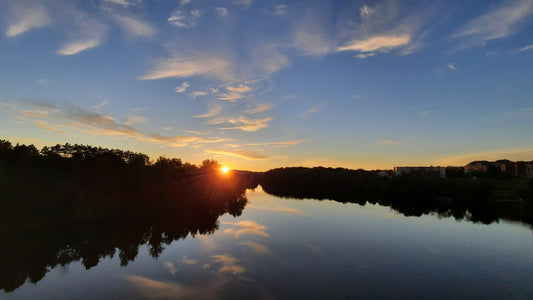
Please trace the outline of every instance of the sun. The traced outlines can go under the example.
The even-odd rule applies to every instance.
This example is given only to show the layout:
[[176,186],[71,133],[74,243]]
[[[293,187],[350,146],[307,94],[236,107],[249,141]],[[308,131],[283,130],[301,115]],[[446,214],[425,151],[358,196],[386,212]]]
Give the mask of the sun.
[[229,172],[229,168],[226,166],[225,166],[221,168],[221,171],[224,173],[228,173]]

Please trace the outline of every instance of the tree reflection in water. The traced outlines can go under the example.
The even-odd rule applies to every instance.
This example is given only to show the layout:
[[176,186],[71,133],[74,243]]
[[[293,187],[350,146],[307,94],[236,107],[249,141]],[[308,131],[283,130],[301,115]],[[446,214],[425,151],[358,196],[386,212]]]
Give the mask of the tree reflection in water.
[[150,255],[156,258],[161,254],[165,246],[188,235],[211,234],[218,229],[217,218],[226,213],[239,217],[247,203],[245,190],[256,186],[253,174],[235,171],[222,177],[217,172],[209,170],[190,172],[177,177],[151,173],[130,175],[119,168],[115,171],[106,168],[106,172],[91,170],[72,176],[65,176],[61,171],[51,177],[50,170],[44,171],[35,169],[31,172],[20,171],[1,182],[3,194],[1,203],[0,254],[0,288],[7,292],[13,291],[28,281],[35,283],[42,279],[48,271],[57,266],[64,266],[79,260],[86,269],[94,268],[104,257],[112,257],[118,252],[122,267],[135,259],[141,245],[148,245]]

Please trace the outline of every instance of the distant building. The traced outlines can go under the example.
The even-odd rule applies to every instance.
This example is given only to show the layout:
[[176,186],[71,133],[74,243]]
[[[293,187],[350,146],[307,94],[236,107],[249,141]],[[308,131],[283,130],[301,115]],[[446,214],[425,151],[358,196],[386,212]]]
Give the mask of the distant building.
[[500,171],[507,176],[513,177],[524,178],[533,178],[533,161],[518,161],[514,162],[509,160],[499,160],[495,162],[481,161],[475,161],[468,164],[464,167],[466,173],[477,172],[486,173],[490,173],[494,176]]
[[528,178],[533,178],[533,161],[527,161],[529,162],[522,161],[518,161],[514,163],[514,175],[515,177]]
[[464,171],[465,173],[478,172],[487,172],[489,168],[490,164],[488,161],[474,161],[464,166]]
[[394,171],[395,175],[399,176],[404,175],[408,175],[426,177],[436,177],[445,178],[446,176],[446,169],[447,168],[438,166],[434,167],[435,166],[432,166],[428,167],[394,167]]

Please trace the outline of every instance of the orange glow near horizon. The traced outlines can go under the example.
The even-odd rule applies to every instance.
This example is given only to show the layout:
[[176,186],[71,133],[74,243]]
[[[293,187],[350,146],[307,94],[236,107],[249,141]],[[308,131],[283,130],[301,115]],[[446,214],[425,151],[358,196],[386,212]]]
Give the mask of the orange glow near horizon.
[[226,166],[225,166],[221,168],[221,171],[224,173],[228,173],[229,172],[229,168]]

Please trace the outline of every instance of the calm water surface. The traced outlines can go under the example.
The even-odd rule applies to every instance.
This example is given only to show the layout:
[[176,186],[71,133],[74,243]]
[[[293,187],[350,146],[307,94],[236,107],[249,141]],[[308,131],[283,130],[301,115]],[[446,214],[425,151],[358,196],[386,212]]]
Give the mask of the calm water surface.
[[265,194],[259,188],[247,195],[249,202],[239,218],[226,214],[219,219],[219,229],[214,234],[190,236],[167,245],[157,260],[151,257],[146,246],[141,247],[136,259],[122,268],[118,256],[102,259],[98,265],[88,270],[79,262],[52,269],[44,278],[35,284],[27,283],[10,293],[0,292],[0,299],[87,299],[91,298],[112,299],[123,298],[150,299],[285,299],[413,298],[533,298],[533,237],[531,228],[518,224],[504,223],[486,225],[433,216],[405,217],[385,207],[370,205],[344,204],[332,201],[282,199]]

